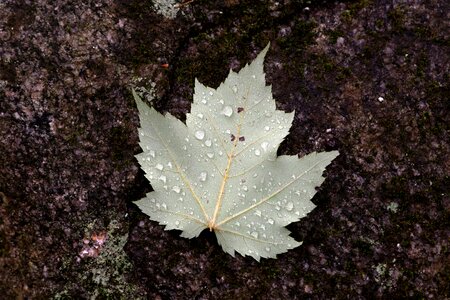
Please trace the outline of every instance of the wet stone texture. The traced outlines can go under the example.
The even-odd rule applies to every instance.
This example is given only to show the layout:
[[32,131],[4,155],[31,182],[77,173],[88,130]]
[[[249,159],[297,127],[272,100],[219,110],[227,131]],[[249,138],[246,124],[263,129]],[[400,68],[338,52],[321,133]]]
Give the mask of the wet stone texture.
[[[166,6],[170,1],[81,1],[21,1],[5,0],[0,2],[0,221],[0,293],[3,299],[67,299],[71,298],[124,299],[234,299],[415,298],[450,298],[450,188],[449,2],[445,0],[377,1],[314,1],[312,6],[297,0],[273,1],[193,1],[180,7],[176,17]],[[291,132],[279,150],[280,154],[297,154],[336,149],[342,153],[327,170],[327,178],[313,200],[318,207],[304,219],[288,226],[294,237],[305,244],[274,259],[261,261],[225,254],[209,231],[192,240],[180,238],[178,231],[167,231],[144,215],[132,203],[151,189],[133,156],[139,152],[137,111],[129,89],[133,86],[155,86],[152,103],[160,112],[169,112],[183,120],[192,100],[194,78],[213,88],[226,78],[229,68],[239,70],[271,41],[265,67],[279,109],[297,112]]]

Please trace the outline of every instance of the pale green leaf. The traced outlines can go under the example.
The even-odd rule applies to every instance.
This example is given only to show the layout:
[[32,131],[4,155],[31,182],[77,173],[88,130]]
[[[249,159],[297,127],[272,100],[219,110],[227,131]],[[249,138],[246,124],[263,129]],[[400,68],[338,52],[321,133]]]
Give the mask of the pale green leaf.
[[136,203],[144,213],[165,226],[165,230],[180,229],[183,237],[191,238],[199,235],[203,229],[214,231],[223,250],[234,256],[235,251],[241,254],[251,256],[257,260],[261,257],[273,257],[301,244],[292,238],[285,226],[307,215],[315,206],[310,200],[316,192],[315,188],[323,182],[322,174],[326,166],[338,155],[337,151],[312,153],[300,159],[296,156],[277,156],[276,151],[291,127],[294,114],[276,110],[270,86],[266,86],[263,64],[267,46],[251,64],[246,66],[238,73],[231,71],[225,81],[216,89],[209,88],[196,81],[194,101],[184,123],[169,114],[162,115],[142,102],[135,92],[141,125],[139,129],[140,144],[144,152],[136,156],[154,190]]

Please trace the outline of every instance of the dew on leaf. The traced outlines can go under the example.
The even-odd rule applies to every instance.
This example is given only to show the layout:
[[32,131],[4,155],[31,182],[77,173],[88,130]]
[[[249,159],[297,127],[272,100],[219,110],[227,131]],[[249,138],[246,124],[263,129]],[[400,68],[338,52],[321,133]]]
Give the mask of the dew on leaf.
[[214,153],[210,152],[208,152],[207,155],[211,160],[214,156]]
[[288,202],[286,206],[286,210],[291,211],[292,211],[292,210],[294,206],[293,202]]
[[159,181],[160,180],[165,183],[166,183],[166,176],[162,175],[159,177]]
[[154,150],[150,150],[149,152],[150,156],[153,156],[151,157],[155,158],[155,151]]
[[268,224],[273,225],[274,224],[274,220],[270,218],[267,220],[267,222]]
[[237,93],[238,92],[238,88],[237,85],[233,85],[232,89],[234,93]]
[[202,130],[199,130],[195,132],[195,136],[198,140],[202,140],[204,138],[205,134],[206,133]]
[[261,153],[259,149],[256,149],[254,152],[256,156],[260,156]]
[[211,147],[212,144],[211,140],[207,139],[209,140],[206,140],[204,144],[206,145],[204,146]]
[[267,141],[265,141],[261,143],[262,150],[263,149],[266,153],[267,149],[267,148],[269,144]]
[[258,237],[258,232],[254,231],[252,233],[251,231],[251,236],[253,236],[256,240]]
[[179,193],[180,193],[181,190],[179,186],[173,186],[172,189],[174,192]]
[[222,111],[222,114],[226,116],[227,117],[231,117],[233,113],[233,110],[231,106],[225,106]]
[[199,177],[200,181],[205,182],[207,178],[207,174],[208,176],[207,172],[203,171],[204,172],[201,172]]
[[265,131],[269,131],[270,129],[270,127],[269,126],[265,126],[264,129]]
[[161,171],[162,171],[164,167],[163,166],[163,165],[159,163],[154,167],[157,169]]

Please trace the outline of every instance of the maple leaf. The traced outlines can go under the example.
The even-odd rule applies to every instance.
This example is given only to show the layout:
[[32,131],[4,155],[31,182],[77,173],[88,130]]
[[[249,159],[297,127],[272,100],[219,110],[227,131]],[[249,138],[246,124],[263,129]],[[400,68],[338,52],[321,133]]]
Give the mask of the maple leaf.
[[196,81],[194,99],[185,124],[170,114],[162,115],[148,106],[133,92],[138,107],[141,126],[139,130],[140,142],[143,152],[136,156],[154,190],[136,203],[143,212],[162,225],[168,230],[177,229],[182,231],[181,236],[188,238],[197,237],[205,228],[215,232],[218,242],[226,252],[234,256],[235,250],[242,255],[248,255],[259,261],[260,257],[273,257],[301,244],[292,238],[285,226],[307,215],[315,206],[310,200],[316,192],[315,188],[323,182],[322,174],[326,166],[338,155],[337,151],[308,154],[300,159],[296,156],[277,156],[277,149],[289,131],[294,115],[276,109],[270,86],[266,86],[263,63],[269,44],[251,64],[246,66],[237,73],[231,71],[225,81],[216,89],[209,88]]

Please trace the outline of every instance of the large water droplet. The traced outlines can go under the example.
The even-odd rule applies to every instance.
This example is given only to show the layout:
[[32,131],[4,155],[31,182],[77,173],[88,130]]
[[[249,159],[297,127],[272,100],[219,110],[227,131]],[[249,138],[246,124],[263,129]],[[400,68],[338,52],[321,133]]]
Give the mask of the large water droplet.
[[164,167],[163,166],[162,164],[158,163],[155,167],[157,167],[155,168],[159,170],[162,171]]
[[269,218],[267,221],[267,224],[268,222],[271,226],[272,225],[274,224],[274,220]]
[[198,118],[203,119],[204,115],[202,113],[198,113],[197,116]]
[[199,177],[200,181],[205,182],[207,178],[207,172],[203,171],[204,172],[201,172]]
[[232,110],[231,106],[225,106],[222,111],[222,114],[228,117],[232,117],[231,116],[233,113],[233,108]]
[[180,193],[181,190],[179,186],[173,186],[172,190],[177,193]]
[[195,137],[200,140],[202,140],[205,136],[205,132],[201,130],[199,130],[195,132]]
[[270,129],[270,127],[268,126],[266,126],[264,127],[265,131],[269,131]]

